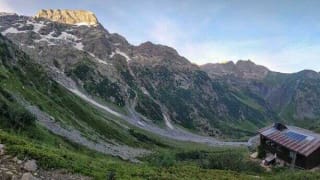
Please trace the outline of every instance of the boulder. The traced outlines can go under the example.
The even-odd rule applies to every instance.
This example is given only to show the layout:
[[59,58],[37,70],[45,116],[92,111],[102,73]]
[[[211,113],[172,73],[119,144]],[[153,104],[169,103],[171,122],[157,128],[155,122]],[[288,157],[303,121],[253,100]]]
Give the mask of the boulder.
[[255,152],[251,154],[250,157],[250,158],[255,159],[258,157],[258,152]]
[[30,172],[33,172],[37,170],[37,165],[35,160],[28,160],[24,165],[24,169]]
[[22,180],[37,180],[39,179],[35,177],[30,173],[24,173],[21,179]]

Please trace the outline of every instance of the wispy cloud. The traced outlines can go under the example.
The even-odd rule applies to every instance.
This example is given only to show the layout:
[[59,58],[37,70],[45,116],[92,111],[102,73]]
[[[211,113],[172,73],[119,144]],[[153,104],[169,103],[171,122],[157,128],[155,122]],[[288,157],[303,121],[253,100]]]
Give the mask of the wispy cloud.
[[177,46],[179,40],[184,33],[181,30],[177,23],[167,18],[162,18],[158,20],[157,20],[148,31],[148,35],[151,41],[153,41],[157,43],[164,44],[171,46]]
[[[240,59],[246,60],[249,59],[253,61],[258,64],[266,66],[272,70],[276,71],[285,72],[296,72],[305,69],[311,69],[319,71],[320,67],[319,58],[320,60],[320,45],[314,44],[309,45],[304,43],[298,44],[293,44],[287,43],[277,47],[276,51],[272,44],[269,44],[269,46],[263,45],[267,43],[265,41],[251,41],[229,42],[190,42],[178,45],[178,51],[183,55],[193,62],[197,64],[211,63],[222,62],[228,60],[236,61]],[[258,49],[257,46],[261,46]]]
[[257,63],[268,64],[268,66],[271,69],[283,72],[296,72],[305,69],[310,69],[314,70],[319,71],[320,67],[319,58],[320,60],[320,45],[314,44],[309,45],[304,43],[300,44],[295,44],[286,46],[282,50],[275,53],[270,53],[260,52],[262,53],[257,52],[252,56]]
[[310,44],[306,41],[300,42],[298,43],[285,36],[280,35],[276,35],[268,37],[258,38],[245,38],[241,40],[215,40],[205,39],[201,40],[195,39],[190,29],[186,29],[178,23],[169,18],[162,18],[155,22],[150,28],[145,30],[149,33],[147,39],[157,43],[168,45],[176,48],[181,55],[184,56],[194,63],[199,64],[222,62],[228,60],[236,61],[241,59],[245,60],[249,59],[259,64],[266,66],[272,70],[283,72],[294,72],[306,69],[320,70],[320,63],[318,63],[320,58],[320,45],[316,44]]
[[182,30],[180,26],[172,21],[163,19],[154,24],[150,31],[150,36],[149,38],[155,42],[172,46],[177,49],[179,53],[187,58],[194,63],[199,64],[222,62],[228,60],[236,61],[240,59],[249,59],[259,64],[266,66],[273,70],[283,72],[295,72],[304,69],[310,69],[319,70],[320,68],[319,60],[320,56],[320,45],[315,44],[311,45],[303,42],[298,44],[296,44],[285,37],[278,36],[261,39],[246,39],[239,41],[194,41],[191,35]]

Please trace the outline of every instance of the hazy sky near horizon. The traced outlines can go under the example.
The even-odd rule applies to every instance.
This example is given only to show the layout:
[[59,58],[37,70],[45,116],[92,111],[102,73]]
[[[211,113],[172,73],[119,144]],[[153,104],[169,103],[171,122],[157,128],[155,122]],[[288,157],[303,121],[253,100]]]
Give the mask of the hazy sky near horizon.
[[294,72],[304,69],[312,69],[320,72],[320,0],[266,0],[262,1],[250,0],[103,0],[74,0],[70,1],[62,0],[49,1],[37,0],[0,0],[0,11],[15,12],[24,15],[34,15],[39,9],[85,9],[94,12],[102,25],[109,31],[121,34],[131,43],[137,45],[146,41],[163,44],[174,47],[181,55],[186,57],[191,61],[198,64],[221,62],[229,60],[249,59],[258,64],[264,65],[273,70],[284,72]]

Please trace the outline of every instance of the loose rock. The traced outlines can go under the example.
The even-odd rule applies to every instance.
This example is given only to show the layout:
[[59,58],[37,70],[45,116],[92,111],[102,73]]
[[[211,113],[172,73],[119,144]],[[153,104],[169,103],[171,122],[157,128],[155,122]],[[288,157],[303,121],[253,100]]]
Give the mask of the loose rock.
[[0,174],[1,180],[4,179],[5,180],[10,179],[13,177],[5,172],[0,172]]
[[35,177],[30,173],[24,173],[21,179],[22,180],[37,180],[39,179]]
[[37,165],[35,160],[28,160],[24,165],[24,169],[30,172],[33,172],[37,170]]
[[4,150],[5,146],[2,144],[0,144],[0,155],[4,155],[5,151]]
[[20,160],[16,157],[14,157],[13,161],[17,163],[18,164],[22,164],[22,161]]

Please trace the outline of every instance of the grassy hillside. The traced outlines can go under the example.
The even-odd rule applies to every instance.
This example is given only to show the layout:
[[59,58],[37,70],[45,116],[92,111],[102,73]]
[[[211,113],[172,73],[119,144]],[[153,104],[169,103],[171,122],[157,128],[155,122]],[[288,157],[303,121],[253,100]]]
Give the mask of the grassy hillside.
[[[41,67],[33,62],[29,57],[8,41],[0,37],[0,110],[0,142],[6,145],[7,152],[22,158],[26,157],[36,159],[41,168],[48,169],[52,168],[65,169],[71,172],[75,172],[94,177],[97,179],[103,179],[107,176],[115,176],[120,179],[151,179],[155,178],[172,179],[184,179],[195,175],[205,179],[216,176],[229,178],[236,177],[247,177],[236,172],[226,172],[218,170],[206,170],[212,167],[201,167],[195,159],[189,162],[181,158],[178,152],[185,148],[193,151],[195,146],[191,144],[165,140],[137,129],[129,128],[124,128],[117,123],[121,119],[117,119],[111,115],[103,113],[69,92],[58,84],[49,78]],[[141,147],[149,149],[157,153],[142,159],[140,164],[135,164],[121,160],[117,158],[95,152],[51,133],[38,124],[34,116],[26,110],[21,103],[21,99],[39,107],[39,109],[49,114],[57,121],[69,126],[74,127],[85,133],[87,128],[93,129],[99,134],[103,135],[106,139],[116,141],[120,143],[135,147]],[[85,134],[90,138],[95,138],[90,134]],[[203,146],[204,150],[209,147]]]
[[[79,173],[98,179],[114,178],[119,179],[256,179],[257,177],[275,179],[282,179],[289,175],[294,179],[308,178],[310,179],[319,177],[319,173],[307,173],[300,171],[293,173],[285,171],[272,173],[267,173],[256,164],[248,159],[249,151],[245,148],[217,148],[209,147],[203,144],[181,142],[165,139],[132,127],[125,128],[119,125],[120,119],[104,113],[93,107],[68,91],[49,78],[41,67],[35,64],[23,53],[16,47],[0,36],[0,143],[5,144],[7,153],[17,157],[36,159],[40,167],[44,169],[65,169],[70,172]],[[87,134],[87,128],[94,129],[98,134],[103,135],[105,139],[111,140],[134,147],[141,147],[150,150],[154,153],[140,159],[140,163],[133,163],[93,151],[51,133],[46,129],[38,124],[34,116],[27,111],[21,104],[21,98],[51,115],[55,120],[65,125],[71,126],[81,131],[89,138],[94,138],[91,134]]]

